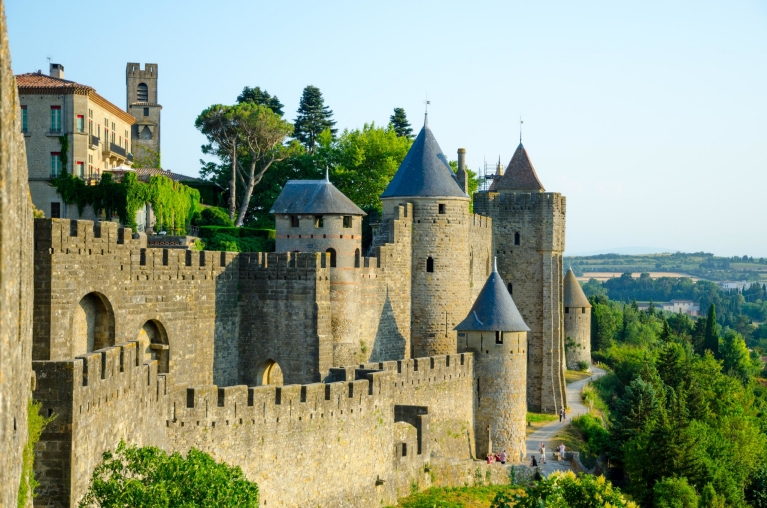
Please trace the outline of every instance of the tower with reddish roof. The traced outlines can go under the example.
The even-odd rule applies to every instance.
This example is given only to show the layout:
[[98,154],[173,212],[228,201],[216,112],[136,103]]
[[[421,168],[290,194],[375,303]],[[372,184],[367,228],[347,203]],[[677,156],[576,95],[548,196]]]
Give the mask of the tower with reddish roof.
[[565,351],[567,368],[573,370],[583,370],[584,366],[590,369],[591,361],[591,304],[582,289],[572,269],[569,269],[564,279],[564,294],[563,298],[564,314]]
[[562,260],[565,244],[565,197],[555,192],[547,192],[539,179],[524,147],[520,141],[502,177],[495,181],[491,190],[476,194],[474,201],[475,212],[493,218],[493,252],[498,258],[498,270],[530,330],[528,334],[529,347],[527,358],[527,401],[530,411],[555,412],[566,405],[565,384],[565,358],[563,308],[563,269]]

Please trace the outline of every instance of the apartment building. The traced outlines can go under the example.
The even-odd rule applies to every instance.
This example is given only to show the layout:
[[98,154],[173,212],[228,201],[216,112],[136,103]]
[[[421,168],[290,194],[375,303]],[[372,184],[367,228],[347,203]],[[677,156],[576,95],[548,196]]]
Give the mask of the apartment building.
[[[133,163],[131,134],[136,118],[99,95],[94,88],[64,79],[64,65],[51,63],[49,76],[40,72],[16,75],[21,110],[22,128],[25,137],[29,172],[29,186],[34,205],[51,218],[80,218],[76,204],[66,205],[50,182],[64,170],[82,179],[89,184],[97,184],[103,171],[121,166],[128,167]],[[83,213],[82,218],[87,219],[95,218],[89,207]]]

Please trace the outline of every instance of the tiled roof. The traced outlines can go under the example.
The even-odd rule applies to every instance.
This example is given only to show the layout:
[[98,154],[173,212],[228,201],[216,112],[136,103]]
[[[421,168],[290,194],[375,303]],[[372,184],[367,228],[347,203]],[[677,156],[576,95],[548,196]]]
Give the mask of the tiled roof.
[[367,215],[362,210],[328,180],[324,180],[289,180],[278,197],[269,213],[280,214],[328,214],[351,215]]
[[426,120],[424,125],[399,168],[380,198],[401,197],[457,197],[468,198],[458,184],[445,156],[442,152]]
[[569,269],[564,279],[564,294],[563,303],[565,307],[590,308],[592,307],[581,287],[572,269]]
[[127,123],[132,125],[136,123],[136,119],[128,113],[98,94],[93,87],[54,77],[37,72],[15,75],[19,94],[36,94],[47,95],[68,94],[85,95],[94,102]]
[[16,80],[20,93],[29,93],[28,89],[53,89],[63,91],[70,91],[73,93],[86,94],[89,92],[95,92],[94,88],[74,82],[39,73],[29,73],[16,75]]
[[185,183],[208,183],[212,185],[218,185],[212,182],[208,182],[199,178],[192,177],[185,175],[174,173],[170,171],[156,168],[142,168],[120,169],[114,168],[116,169],[106,169],[103,171],[112,173],[116,178],[121,178],[127,173],[134,173],[139,181],[148,181],[151,176],[165,176],[174,181]]
[[494,190],[522,190],[538,192],[546,191],[538,178],[536,173],[525,149],[521,142],[515,152],[502,178],[498,180]]
[[505,284],[495,268],[494,269],[481,291],[467,317],[455,327],[456,330],[467,331],[501,331],[518,332],[530,330],[521,316]]

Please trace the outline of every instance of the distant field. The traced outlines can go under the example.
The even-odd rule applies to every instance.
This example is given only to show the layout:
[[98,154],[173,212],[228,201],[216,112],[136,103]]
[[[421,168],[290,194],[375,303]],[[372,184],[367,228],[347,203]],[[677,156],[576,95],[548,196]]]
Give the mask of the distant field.
[[[583,281],[587,281],[593,278],[602,282],[612,278],[619,277],[624,273],[622,272],[584,272],[583,276],[577,277],[578,280]],[[652,271],[650,272],[644,272],[649,274],[651,278],[655,279],[663,277],[674,277],[679,278],[684,277],[688,277],[695,281],[702,280],[700,277],[696,277],[689,274],[678,272],[662,272]],[[641,272],[632,272],[632,278],[639,278]]]

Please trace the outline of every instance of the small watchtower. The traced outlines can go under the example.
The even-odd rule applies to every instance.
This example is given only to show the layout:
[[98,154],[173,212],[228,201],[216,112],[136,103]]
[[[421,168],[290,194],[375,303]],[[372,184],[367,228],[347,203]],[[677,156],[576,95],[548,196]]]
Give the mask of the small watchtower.
[[128,63],[126,67],[126,97],[127,101],[126,110],[138,121],[132,126],[131,137],[134,156],[144,158],[156,158],[159,166],[160,140],[160,119],[162,106],[158,102],[158,65],[147,63],[142,70],[139,63]]
[[269,212],[275,215],[276,231],[276,252],[324,252],[329,254],[329,268],[360,266],[361,259],[362,217],[367,214],[363,211],[333,185],[326,174],[325,180],[289,180]]
[[563,299],[564,313],[565,353],[567,368],[571,370],[580,370],[583,363],[590,368],[591,362],[591,304],[582,289],[572,269],[569,269],[564,279],[564,295]]
[[527,350],[528,346],[527,335],[528,329],[495,265],[493,271],[486,282],[467,317],[455,328],[458,332],[458,352],[472,352],[474,356],[474,397],[475,433],[477,456],[481,458],[487,453],[506,451],[510,461],[517,462],[524,456],[526,447],[525,427],[527,406],[526,401]]

